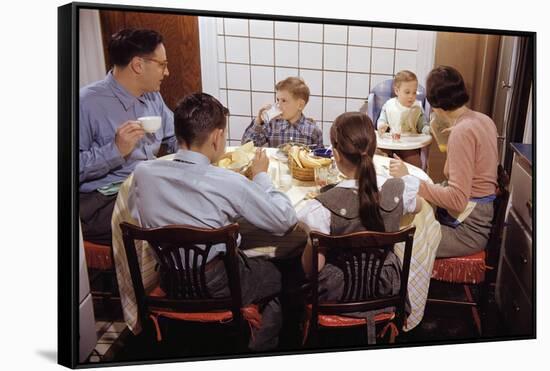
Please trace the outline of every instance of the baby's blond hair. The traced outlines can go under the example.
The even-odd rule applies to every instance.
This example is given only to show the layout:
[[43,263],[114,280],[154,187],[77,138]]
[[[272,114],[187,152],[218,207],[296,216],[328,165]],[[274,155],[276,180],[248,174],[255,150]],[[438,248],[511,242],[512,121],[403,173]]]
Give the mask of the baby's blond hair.
[[412,72],[408,70],[402,70],[397,73],[394,78],[393,84],[395,88],[399,88],[401,84],[405,82],[409,82],[413,81],[418,82],[417,76]]
[[309,99],[310,93],[309,87],[305,84],[304,80],[298,77],[289,77],[280,81],[274,86],[277,91],[283,90],[287,91],[296,99],[303,99],[307,105]]

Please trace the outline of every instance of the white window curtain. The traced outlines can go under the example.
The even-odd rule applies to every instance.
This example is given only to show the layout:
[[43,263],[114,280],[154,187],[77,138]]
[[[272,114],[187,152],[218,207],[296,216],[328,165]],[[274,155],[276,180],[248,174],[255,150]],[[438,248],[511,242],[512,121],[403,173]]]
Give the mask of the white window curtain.
[[93,10],[81,9],[79,19],[79,86],[81,87],[104,78],[106,73],[100,22],[99,14],[99,10]]

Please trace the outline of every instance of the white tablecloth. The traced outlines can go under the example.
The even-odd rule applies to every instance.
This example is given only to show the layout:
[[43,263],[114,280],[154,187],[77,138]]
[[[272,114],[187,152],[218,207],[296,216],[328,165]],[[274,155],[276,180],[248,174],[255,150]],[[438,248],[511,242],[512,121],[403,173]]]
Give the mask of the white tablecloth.
[[[435,220],[432,208],[427,202],[423,202],[423,206],[420,212],[416,214],[412,222],[416,227],[408,286],[409,297],[411,304],[412,311],[404,328],[407,331],[415,327],[423,317],[435,255],[441,236],[440,224]],[[128,192],[133,178],[131,175],[121,186],[114,209],[112,219],[113,243],[113,252],[124,318],[129,328],[135,333],[139,333],[141,327],[138,322],[136,301],[128,266],[119,224],[125,221],[134,224],[138,224],[130,215],[127,205]],[[158,274],[155,270],[156,260],[152,251],[147,244],[136,241],[136,247],[145,289],[147,292],[158,284]],[[313,182],[305,182],[293,179],[291,188],[285,192],[289,197],[296,210],[300,209],[303,205],[307,194],[317,189]],[[270,167],[269,172],[274,179],[274,183],[278,184],[279,175],[289,172],[287,164],[276,160],[276,149],[267,149],[267,153],[270,157]],[[378,174],[386,175],[389,167],[389,158],[375,155],[373,160]],[[245,250],[246,254],[250,256],[266,255],[275,257],[276,253],[274,245],[261,248]],[[410,173],[421,179],[431,182],[429,178],[422,170],[407,164]],[[403,246],[396,246],[396,253],[401,259],[403,255]],[[174,155],[168,155],[158,160],[171,160]]]

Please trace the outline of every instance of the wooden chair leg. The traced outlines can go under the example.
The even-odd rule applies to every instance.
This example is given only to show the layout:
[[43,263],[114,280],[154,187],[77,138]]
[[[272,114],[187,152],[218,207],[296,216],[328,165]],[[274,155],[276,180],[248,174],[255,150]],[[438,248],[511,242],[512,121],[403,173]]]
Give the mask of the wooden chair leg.
[[[472,305],[471,309],[472,313],[472,317],[473,317],[476,328],[481,337],[482,333],[481,322],[477,305]],[[472,303],[476,303],[475,302],[469,286],[468,285],[464,285],[464,290],[468,301]]]

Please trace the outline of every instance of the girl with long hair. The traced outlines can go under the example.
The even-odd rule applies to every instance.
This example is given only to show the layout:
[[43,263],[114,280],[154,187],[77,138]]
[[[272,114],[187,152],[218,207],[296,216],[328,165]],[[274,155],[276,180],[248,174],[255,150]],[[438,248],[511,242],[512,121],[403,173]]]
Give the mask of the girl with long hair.
[[[358,112],[347,112],[338,116],[331,127],[330,138],[337,167],[347,179],[309,201],[298,213],[298,219],[303,228],[308,232],[312,230],[327,234],[338,235],[362,231],[398,231],[400,218],[405,214],[419,212],[422,203],[416,199],[420,180],[410,175],[399,178],[389,178],[376,173],[373,158],[376,147],[376,136],[372,122],[366,114]],[[318,265],[321,289],[323,280],[338,280],[337,268],[329,264],[325,264],[325,254],[321,251],[318,255]],[[302,256],[302,265],[307,276],[311,273],[311,241],[309,241]]]

